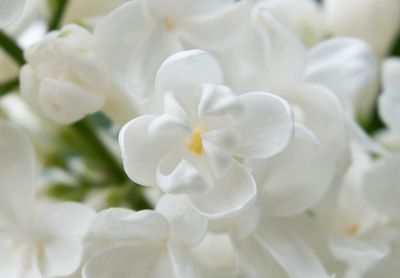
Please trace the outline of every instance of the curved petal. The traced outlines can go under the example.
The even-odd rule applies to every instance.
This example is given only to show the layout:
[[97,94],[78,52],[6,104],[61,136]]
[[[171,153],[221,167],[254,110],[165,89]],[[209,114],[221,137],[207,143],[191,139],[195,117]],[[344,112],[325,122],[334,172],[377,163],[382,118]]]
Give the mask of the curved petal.
[[266,81],[264,83],[268,85],[267,89],[273,91],[277,89],[281,90],[291,87],[302,79],[306,60],[306,52],[305,48],[298,38],[286,29],[266,11],[264,11],[261,5],[256,7],[255,18],[255,22],[262,33],[265,34],[265,41],[268,53],[267,58],[267,70],[264,74]]
[[121,130],[119,136],[119,143],[121,150],[123,161],[125,171],[130,178],[137,183],[147,186],[156,186],[156,178],[157,166],[162,157],[167,153],[169,146],[158,140],[150,137],[148,133],[148,127],[157,116],[147,115],[145,116],[141,116],[134,119],[127,123]]
[[380,211],[392,217],[396,217],[400,216],[400,204],[397,197],[400,195],[400,186],[399,182],[400,178],[400,158],[396,157],[386,161],[380,165],[374,167],[365,173],[363,179],[363,183],[365,186],[365,196],[371,204],[374,207]]
[[240,96],[240,99],[245,108],[245,114],[237,120],[236,126],[241,136],[241,143],[239,147],[235,152],[239,156],[251,158],[266,158],[276,154],[286,147],[293,134],[294,125],[292,112],[288,103],[280,97],[265,93],[249,93]]
[[124,244],[133,244],[137,245],[149,243],[158,243],[168,238],[170,230],[168,222],[160,213],[149,210],[144,210],[136,212],[128,209],[118,208],[112,208],[100,212],[91,224],[86,237],[86,254],[94,254],[113,246]]
[[208,222],[206,218],[195,211],[188,199],[182,195],[174,195],[166,194],[157,203],[156,211],[160,212],[169,222],[171,227],[171,233],[170,235],[172,240],[184,241],[186,243],[192,245],[197,245],[204,237],[208,227]]
[[231,89],[225,86],[217,86],[210,84],[204,84],[202,87],[202,92],[199,104],[197,113],[199,117],[210,117],[230,115],[235,116],[243,112],[243,106],[240,99],[237,95],[233,93]]
[[239,263],[237,256],[236,250],[233,244],[232,240],[227,233],[207,233],[205,237],[200,244],[196,246],[191,250],[194,258],[199,262],[208,274],[204,277],[236,277],[237,268]]
[[200,86],[205,83],[209,83],[217,85],[222,84],[223,80],[221,68],[218,63],[211,54],[201,50],[191,50],[180,52],[169,57],[161,66],[157,74],[156,81],[156,89],[161,95],[171,91],[182,94],[190,94],[198,92],[200,90]]
[[28,138],[22,132],[12,125],[4,122],[0,121],[0,208],[0,215],[4,216],[10,221],[23,226],[27,225],[31,216],[31,212],[34,199],[36,168],[35,156],[33,147]]
[[105,103],[105,97],[89,91],[72,83],[53,79],[45,79],[40,83],[39,102],[43,112],[49,119],[62,124],[69,124],[77,121],[89,114],[99,111]]
[[124,73],[129,61],[129,57],[132,57],[138,49],[143,44],[150,34],[153,28],[151,22],[151,20],[143,11],[142,1],[134,0],[136,1],[129,1],[117,8],[98,23],[94,31],[94,43],[96,52],[107,61],[107,62],[117,74]]
[[252,161],[249,166],[253,168],[253,174],[259,187],[263,208],[266,213],[279,216],[285,216],[299,214],[314,205],[323,195],[327,190],[331,183],[332,169],[329,164],[324,163],[324,159],[320,156],[314,135],[307,130],[303,128],[296,127],[294,139],[283,152],[269,159]]
[[335,257],[350,264],[353,268],[361,272],[365,272],[367,270],[375,263],[379,260],[386,256],[390,251],[389,247],[387,244],[380,242],[369,242],[357,239],[347,238],[332,237],[329,241],[329,246],[332,252]]
[[210,11],[201,15],[184,18],[182,24],[183,27],[179,29],[179,36],[186,42],[193,46],[205,49],[222,50],[236,42],[248,27],[250,24],[250,18],[248,4],[244,2],[239,2],[237,3],[226,3],[226,5],[215,10]]
[[305,242],[291,233],[286,231],[274,223],[265,223],[263,229],[256,234],[255,237],[259,244],[269,251],[270,253],[282,267],[290,278],[323,278],[334,277],[334,275],[329,275],[320,261],[310,248]]
[[[365,96],[360,96],[365,90],[369,86],[374,82],[377,74],[377,67],[375,57],[373,52],[369,45],[360,40],[352,38],[334,38],[320,43],[310,50],[305,76],[306,81],[313,82],[323,86],[329,89],[333,92],[341,99],[343,103],[348,103],[352,105],[358,104],[355,101],[360,101],[373,100],[370,95],[369,99]],[[359,100],[357,97],[363,97]]]
[[157,172],[157,183],[162,190],[167,193],[177,194],[188,193],[203,193],[209,191],[213,185],[208,176],[204,173],[203,169],[198,167],[198,163],[193,163],[194,161],[183,158],[181,154],[180,154],[173,151],[163,158],[158,165]]
[[21,14],[25,4],[25,0],[2,0],[0,4],[0,28],[4,27],[14,22]]
[[348,141],[347,128],[343,109],[337,97],[332,92],[321,86],[313,84],[304,84],[293,89],[291,96],[291,103],[299,108],[300,112],[303,116],[300,122],[302,124],[313,132],[319,143],[319,148],[320,161],[332,168],[332,176],[326,177],[326,181],[342,173],[347,165],[349,153],[348,152]]
[[173,36],[160,30],[157,30],[152,32],[143,44],[130,59],[125,72],[121,73],[126,83],[121,84],[139,101],[145,101],[154,97],[155,91],[155,81],[157,72],[162,64],[169,56],[182,50],[182,47],[179,41]]
[[255,182],[253,178],[245,168],[237,162],[235,160],[232,165],[225,175],[220,178],[215,178],[215,186],[210,192],[203,194],[193,194],[189,195],[190,200],[199,211],[210,219],[220,219],[240,214],[244,210],[255,202],[257,193],[257,190]]
[[41,269],[47,276],[52,277],[68,275],[74,272],[80,265],[83,253],[82,238],[87,231],[91,222],[95,216],[94,210],[81,204],[75,203],[59,203],[61,204],[37,206],[35,212],[34,221],[36,236],[42,241],[43,247],[43,253]]
[[163,254],[165,252],[158,244],[147,244],[139,245],[126,244],[110,248],[92,258],[83,266],[82,274],[84,278],[104,278],[117,277],[121,278],[140,277],[147,277],[151,278],[164,277],[174,277],[172,267],[168,257]]

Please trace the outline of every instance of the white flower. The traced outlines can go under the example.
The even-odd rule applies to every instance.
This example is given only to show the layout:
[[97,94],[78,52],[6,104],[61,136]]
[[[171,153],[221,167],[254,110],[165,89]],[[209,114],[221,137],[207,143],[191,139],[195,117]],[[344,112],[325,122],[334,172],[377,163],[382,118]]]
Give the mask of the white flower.
[[[127,117],[123,115],[125,111],[131,116],[132,114],[129,110],[129,100],[121,101],[122,96],[108,78],[107,69],[102,62],[94,53],[92,49],[92,36],[88,31],[77,25],[67,25],[61,30],[50,33],[41,41],[26,50],[25,54],[28,64],[23,67],[20,74],[21,82],[21,92],[25,99],[32,105],[35,110],[56,122],[64,124],[69,124],[79,120],[87,115],[98,111],[102,109],[109,113],[111,117],[117,120]],[[118,109],[111,109],[115,103],[121,104]]]
[[328,0],[324,1],[327,25],[331,34],[337,36],[352,36],[360,38],[372,45],[378,57],[382,57],[386,54],[394,40],[400,27],[400,2],[397,0]]
[[95,214],[91,209],[79,204],[71,203],[48,204],[35,201],[35,171],[35,158],[33,148],[27,138],[16,128],[6,123],[0,123],[0,236],[0,277],[7,277],[11,278],[26,277],[32,278],[64,276],[72,273],[80,266],[82,249],[81,239]]
[[[212,275],[217,275],[217,270],[228,271],[224,262],[218,263],[218,260],[212,261],[204,255],[204,251],[210,255],[210,242],[216,243],[211,239],[205,239],[208,224],[206,219],[191,208],[190,203],[182,196],[165,195],[159,202],[155,211],[147,210],[136,212],[125,209],[111,209],[100,212],[92,224],[87,237],[87,251],[89,258],[85,264],[82,273],[84,278],[90,278],[133,277],[168,277],[203,277],[204,271],[211,271]],[[230,271],[234,271],[236,265],[232,263]],[[203,242],[207,245],[200,247],[199,243]],[[229,255],[234,256],[232,248]],[[223,249],[218,253],[223,255]],[[223,247],[222,241],[218,246]]]
[[[385,177],[381,176],[379,180],[376,179],[373,162],[368,153],[359,148],[357,145],[353,145],[352,152],[352,164],[349,168],[340,186],[336,201],[330,208],[331,215],[322,215],[323,222],[331,226],[329,238],[329,245],[333,255],[338,259],[347,263],[352,271],[359,273],[364,273],[370,269],[375,263],[390,253],[388,238],[385,234],[385,225],[388,219],[384,214],[379,212],[369,201],[371,196],[376,200],[381,200],[384,194],[389,194],[390,188],[394,188],[393,183]],[[382,189],[387,188],[382,193],[377,196],[372,196],[369,192],[377,193],[377,187]],[[383,202],[388,202],[390,206],[395,204],[388,199]],[[376,203],[382,206],[382,202]]]
[[25,0],[2,0],[0,3],[0,28],[4,27],[14,22],[19,17],[22,12],[23,8],[24,8]]
[[184,0],[135,0],[126,3],[115,10],[96,26],[94,33],[96,50],[112,67],[114,77],[121,86],[128,89],[140,103],[149,98],[154,90],[154,81],[155,75],[162,62],[169,56],[185,49],[197,48],[206,49],[219,49],[229,47],[247,27],[248,10],[244,8],[247,4],[221,0],[204,0],[200,1]]
[[253,200],[256,194],[255,184],[249,171],[241,164],[241,160],[249,158],[267,158],[280,152],[288,143],[292,135],[293,125],[291,111],[287,103],[282,99],[267,93],[256,92],[237,96],[227,87],[223,86],[221,71],[216,60],[207,53],[199,50],[192,50],[173,55],[164,62],[157,75],[156,85],[158,92],[164,100],[164,112],[159,115],[146,115],[138,117],[124,126],[119,137],[125,169],[129,177],[139,184],[150,186],[158,185],[164,192],[178,194],[186,193],[198,209],[211,217],[219,217],[239,211]]

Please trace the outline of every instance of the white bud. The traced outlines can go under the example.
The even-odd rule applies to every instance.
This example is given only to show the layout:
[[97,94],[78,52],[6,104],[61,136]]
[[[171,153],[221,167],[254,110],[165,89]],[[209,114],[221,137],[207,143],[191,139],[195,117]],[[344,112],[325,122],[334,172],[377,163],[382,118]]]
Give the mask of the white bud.
[[325,3],[327,25],[332,35],[347,36],[355,36],[365,40],[374,48],[376,54],[380,57],[384,56],[390,47],[400,28],[400,0],[326,0]]

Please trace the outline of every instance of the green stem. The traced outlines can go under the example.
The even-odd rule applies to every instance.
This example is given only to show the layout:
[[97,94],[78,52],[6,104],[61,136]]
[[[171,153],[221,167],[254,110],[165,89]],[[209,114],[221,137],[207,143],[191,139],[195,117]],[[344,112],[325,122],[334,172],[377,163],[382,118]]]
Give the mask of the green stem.
[[57,0],[56,6],[53,14],[48,26],[48,31],[52,31],[57,29],[59,28],[64,14],[68,3],[68,0]]
[[17,64],[21,65],[25,64],[25,60],[23,56],[23,52],[14,39],[10,36],[1,30],[0,31],[0,46],[6,53],[12,57]]
[[19,81],[18,77],[11,79],[6,81],[2,83],[0,83],[0,96],[4,95],[16,89],[19,85]]
[[128,177],[122,169],[120,164],[113,155],[109,151],[102,141],[98,137],[96,131],[88,120],[84,119],[68,127],[65,131],[64,135],[66,135],[73,144],[78,148],[81,153],[87,157],[89,162],[95,159],[95,163],[102,169],[103,173],[107,175],[114,182],[119,183],[123,183],[127,181]]

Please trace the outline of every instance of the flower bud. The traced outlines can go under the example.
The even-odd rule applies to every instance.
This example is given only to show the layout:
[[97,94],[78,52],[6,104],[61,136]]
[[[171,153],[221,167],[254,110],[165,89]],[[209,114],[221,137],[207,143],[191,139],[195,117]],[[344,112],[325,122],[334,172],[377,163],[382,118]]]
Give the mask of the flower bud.
[[76,25],[67,25],[61,31],[51,32],[40,42],[26,50],[25,55],[28,64],[23,67],[20,74],[21,84],[21,93],[26,100],[30,103],[35,110],[39,111],[47,117],[56,122],[63,124],[69,124],[79,120],[91,113],[99,111],[105,103],[107,90],[109,86],[109,82],[106,77],[106,71],[101,62],[96,56],[92,50],[92,36],[88,31]]
[[378,57],[383,57],[390,47],[400,28],[400,1],[396,0],[326,0],[325,3],[327,28],[332,35],[343,36],[354,36],[363,39],[372,45]]

